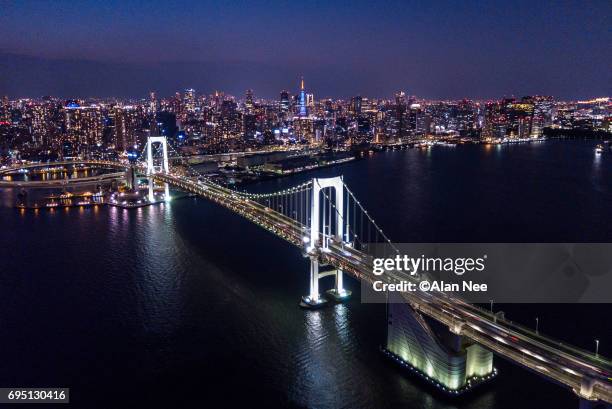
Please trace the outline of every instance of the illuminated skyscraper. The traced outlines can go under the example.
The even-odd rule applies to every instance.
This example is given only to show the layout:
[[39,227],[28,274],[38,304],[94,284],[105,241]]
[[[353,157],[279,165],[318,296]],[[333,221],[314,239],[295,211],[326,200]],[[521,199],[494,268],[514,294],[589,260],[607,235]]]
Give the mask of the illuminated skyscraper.
[[491,139],[493,138],[500,139],[505,137],[508,125],[504,107],[501,101],[490,101],[485,104],[484,119],[484,123],[482,133],[482,137],[486,139]]
[[[138,141],[137,136],[141,122],[141,118],[138,114],[138,109],[133,106],[124,106],[122,107],[116,107],[112,112],[114,119],[114,129],[113,142],[116,150],[121,151],[125,151],[136,146]],[[152,122],[156,124],[154,120]],[[154,133],[157,134],[158,131]]]
[[193,89],[187,89],[185,90],[184,99],[184,107],[187,112],[192,113],[195,111],[195,90]]
[[71,102],[64,107],[64,122],[68,140],[71,142],[73,147],[77,149],[77,152],[89,152],[92,147],[96,146],[101,146],[103,129],[102,116],[100,107],[96,105],[86,106],[81,107],[79,103]]
[[237,109],[237,105],[235,101],[231,99],[226,99],[222,101],[220,113],[218,130],[222,139],[227,139],[241,135],[243,126],[241,116]]
[[531,97],[525,97],[524,100],[533,104],[534,108],[531,131],[530,137],[538,137],[542,135],[544,127],[550,126],[552,123],[554,104],[552,97],[540,96],[535,96]]
[[245,107],[248,114],[252,113],[254,107],[253,96],[253,91],[250,89],[249,88],[246,92]]
[[396,101],[395,110],[394,127],[395,138],[400,139],[406,136],[407,130],[407,123],[406,112],[407,108],[406,101],[406,97],[405,92],[401,91],[396,93],[395,97]]
[[154,114],[157,112],[159,105],[157,100],[156,93],[153,91],[150,92],[150,96],[149,107],[150,113]]
[[425,133],[424,113],[420,104],[416,103],[412,103],[408,108],[406,113],[407,117],[407,123],[409,132],[410,131],[410,136],[421,135]]
[[362,110],[362,97],[360,96],[356,96],[352,98],[350,108],[351,111],[356,114],[360,114]]
[[50,141],[50,139],[56,130],[53,125],[53,117],[56,111],[56,107],[54,103],[46,102],[41,104],[30,103],[26,104],[23,117],[25,123],[28,127],[32,136],[32,140],[36,146],[40,146],[47,145]]
[[300,90],[298,98],[298,116],[301,117],[308,117],[307,100],[306,93],[304,85],[304,80],[302,76],[301,81],[301,83]]
[[289,111],[290,105],[289,94],[287,91],[283,90],[280,94],[280,111],[285,112]]
[[306,105],[308,109],[314,109],[314,94],[312,93],[306,93]]
[[515,102],[509,105],[508,115],[509,121],[509,129],[508,136],[511,137],[525,138],[530,137],[533,117],[534,106],[529,99],[524,99],[519,102]]
[[459,103],[456,110],[456,114],[457,130],[464,134],[468,133],[475,129],[476,123],[476,109],[473,101],[466,99],[462,99]]
[[0,107],[0,121],[7,122],[7,124],[10,120],[10,108],[9,103],[8,96],[5,95],[2,99],[2,103]]

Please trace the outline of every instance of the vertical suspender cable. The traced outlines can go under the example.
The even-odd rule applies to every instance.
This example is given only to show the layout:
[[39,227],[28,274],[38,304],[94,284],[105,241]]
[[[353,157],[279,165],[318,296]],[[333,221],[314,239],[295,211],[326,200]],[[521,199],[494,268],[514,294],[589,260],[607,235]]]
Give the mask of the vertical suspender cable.
[[331,208],[332,204],[331,200],[331,192],[328,201],[328,215],[329,219],[328,228],[328,235],[330,239],[332,235],[332,225],[333,221]]
[[323,236],[323,244],[325,247],[325,233],[326,215],[325,197],[325,195],[323,200],[324,200],[322,208],[323,215],[322,220],[322,224],[323,230],[322,228]]

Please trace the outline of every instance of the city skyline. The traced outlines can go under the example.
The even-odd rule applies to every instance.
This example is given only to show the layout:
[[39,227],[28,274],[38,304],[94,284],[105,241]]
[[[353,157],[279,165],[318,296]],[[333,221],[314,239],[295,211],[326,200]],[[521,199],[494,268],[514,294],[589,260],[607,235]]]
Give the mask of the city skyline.
[[399,2],[390,2],[376,6],[363,2],[316,5],[259,3],[217,5],[206,2],[186,1],[170,5],[158,0],[143,5],[135,2],[108,2],[104,8],[92,2],[82,2],[76,7],[25,2],[4,4],[0,24],[0,94],[21,97],[56,95],[64,97],[109,96],[124,97],[143,95],[155,88],[161,96],[190,86],[208,93],[220,88],[234,95],[253,87],[257,94],[269,98],[295,81],[297,72],[309,79],[310,89],[320,90],[321,96],[345,97],[359,94],[380,97],[391,95],[400,88],[430,99],[484,99],[504,96],[551,95],[570,100],[610,94],[610,55],[604,47],[612,41],[606,18],[611,10],[608,2],[551,4],[494,2],[463,4],[441,2],[434,5]]
[[43,159],[84,155],[102,158],[114,158],[118,155],[136,155],[149,136],[160,135],[170,138],[171,144],[186,153],[199,154],[252,150],[305,148],[355,150],[371,145],[448,143],[504,143],[510,141],[535,140],[565,132],[593,135],[611,132],[610,97],[604,97],[575,102],[561,101],[549,96],[528,96],[481,101],[467,99],[438,101],[426,100],[399,90],[392,98],[379,99],[358,95],[345,99],[317,98],[301,75],[297,91],[281,90],[273,100],[260,98],[249,88],[238,98],[218,91],[211,95],[202,94],[191,87],[163,98],[152,90],[147,97],[136,100],[106,99],[66,99],[51,97],[11,100],[5,95],[0,102],[0,160]]
[[[119,103],[136,104],[148,101],[152,95],[163,100],[178,98],[186,94],[190,94],[202,100],[218,98],[227,99],[249,104],[250,109],[254,108],[254,103],[272,104],[276,102],[281,105],[288,104],[285,109],[294,104],[299,108],[298,116],[304,117],[308,115],[305,105],[312,105],[316,102],[334,101],[340,103],[349,103],[356,98],[362,98],[373,103],[390,103],[397,99],[398,94],[403,94],[413,102],[434,103],[457,103],[468,101],[475,104],[483,104],[496,101],[507,100],[518,100],[526,98],[548,98],[557,102],[576,103],[583,103],[602,102],[611,98],[607,95],[593,95],[580,99],[567,99],[559,98],[554,95],[527,94],[500,95],[487,98],[471,98],[466,96],[455,98],[429,98],[411,93],[406,90],[398,89],[392,94],[384,96],[375,96],[359,93],[347,96],[335,96],[323,94],[315,94],[311,88],[305,86],[306,80],[302,74],[297,77],[297,84],[280,89],[274,97],[262,96],[257,94],[253,87],[249,87],[237,94],[227,93],[222,89],[218,88],[202,91],[190,86],[162,95],[155,89],[150,89],[145,95],[119,96],[99,96],[95,95],[77,96],[55,95],[19,96],[11,97],[5,94],[3,98],[10,101],[23,101],[64,100],[67,105],[75,101],[93,104],[114,104]],[[293,103],[283,100],[291,97]]]
[[[279,89],[275,95],[260,95],[255,87],[248,87],[236,93],[228,92],[220,87],[211,89],[201,90],[193,86],[175,89],[165,94],[152,87],[142,94],[138,95],[74,95],[51,94],[23,95],[0,94],[0,97],[6,97],[11,101],[29,100],[38,101],[47,98],[69,101],[74,100],[91,102],[100,101],[104,103],[117,102],[141,102],[149,99],[151,93],[155,93],[158,98],[165,99],[174,97],[178,94],[182,94],[189,90],[194,90],[199,97],[209,98],[217,94],[227,98],[242,102],[247,99],[246,93],[250,92],[253,100],[268,103],[281,100],[281,94],[287,92],[289,96],[298,97],[301,91],[299,83],[304,76],[296,76],[296,84]],[[393,101],[397,93],[402,92],[418,101],[433,102],[457,102],[467,100],[477,103],[507,99],[518,99],[535,96],[548,97],[560,102],[582,102],[610,98],[609,94],[596,94],[588,95],[582,98],[562,98],[553,94],[523,93],[494,95],[484,98],[475,98],[468,96],[434,98],[413,93],[408,89],[399,88],[387,95],[371,95],[359,92],[349,95],[333,95],[322,93],[315,93],[310,87],[306,87],[309,94],[314,96],[317,101],[331,100],[336,101],[348,101],[352,98],[357,97],[369,98],[373,101]]]

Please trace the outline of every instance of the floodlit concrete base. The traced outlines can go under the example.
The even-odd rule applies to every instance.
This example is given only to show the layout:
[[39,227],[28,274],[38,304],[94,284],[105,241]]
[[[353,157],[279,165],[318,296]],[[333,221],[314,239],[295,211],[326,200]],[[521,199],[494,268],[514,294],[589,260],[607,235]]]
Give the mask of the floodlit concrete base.
[[485,376],[474,376],[468,379],[468,381],[462,387],[455,389],[451,389],[439,383],[439,381],[423,372],[418,368],[414,367],[410,363],[405,361],[385,348],[381,347],[381,352],[394,363],[400,366],[403,370],[420,378],[435,387],[439,390],[450,396],[460,396],[472,390],[476,387],[489,382],[497,376],[498,372],[496,368],[489,374]]
[[394,360],[427,380],[443,391],[453,395],[458,395],[485,381],[489,380],[495,376],[496,372],[493,366],[493,356],[491,352],[453,332],[447,327],[423,315],[404,302],[400,296],[390,293],[387,311],[388,323],[385,350],[392,355]]
[[310,296],[303,296],[300,303],[300,307],[308,309],[318,309],[323,307],[327,305],[328,301],[325,298],[319,297],[317,301],[313,300]]
[[349,290],[344,289],[340,292],[339,292],[335,289],[331,289],[326,291],[326,295],[330,297],[332,299],[337,302],[342,302],[347,301],[351,298],[352,294],[353,293]]

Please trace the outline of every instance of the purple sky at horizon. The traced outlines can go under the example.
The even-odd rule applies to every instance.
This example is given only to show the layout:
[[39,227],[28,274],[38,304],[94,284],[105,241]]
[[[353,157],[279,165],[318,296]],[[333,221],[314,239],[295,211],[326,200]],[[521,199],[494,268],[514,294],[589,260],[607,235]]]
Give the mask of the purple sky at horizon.
[[0,0],[0,93],[15,97],[49,95],[68,97],[98,96],[139,97],[154,89],[162,96],[190,86],[206,94],[218,89],[241,96],[246,88],[254,88],[256,96],[276,97],[281,89],[297,90],[300,74],[305,76],[308,88],[318,97],[362,95],[387,98],[399,89],[424,98],[493,98],[512,95],[544,94],[570,99],[610,95],[612,80],[612,32],[611,28],[612,2],[526,1],[423,2],[401,1],[374,2],[352,1],[267,2],[151,1],[12,2]]

